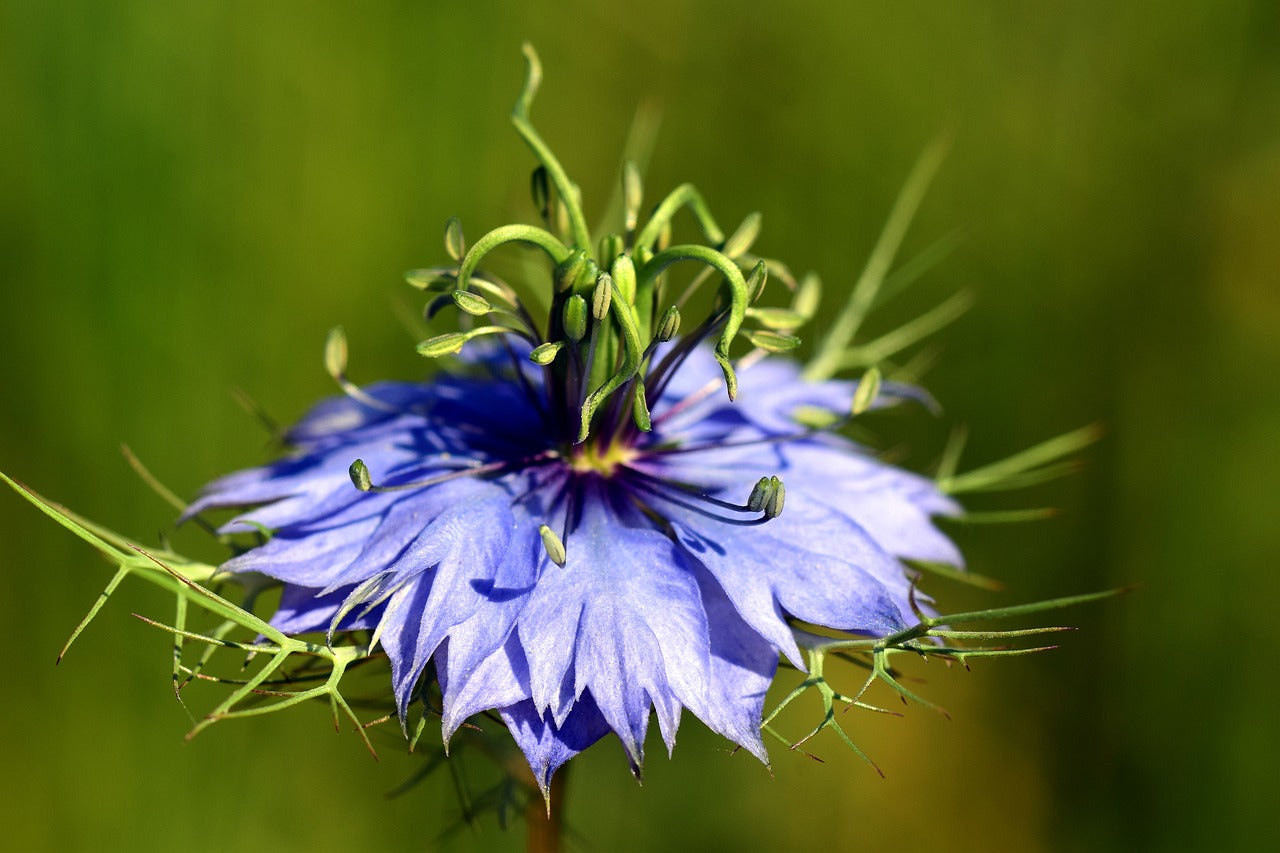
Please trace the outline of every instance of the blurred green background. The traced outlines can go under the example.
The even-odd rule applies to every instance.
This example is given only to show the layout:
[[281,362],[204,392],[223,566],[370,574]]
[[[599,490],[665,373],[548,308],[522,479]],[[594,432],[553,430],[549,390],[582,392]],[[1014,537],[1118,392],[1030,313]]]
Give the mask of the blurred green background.
[[[994,604],[1142,581],[1140,593],[1069,615],[1083,629],[1052,655],[929,675],[928,692],[952,710],[951,723],[917,707],[901,720],[851,714],[846,724],[888,775],[882,780],[831,738],[814,745],[824,764],[776,749],[773,775],[687,719],[673,760],[653,741],[645,786],[632,782],[616,744],[603,743],[575,762],[568,809],[583,850],[678,849],[1241,850],[1275,832],[1276,628],[1280,411],[1280,252],[1280,8],[1274,2],[1135,3],[529,2],[315,4],[311,3],[7,2],[0,16],[0,468],[114,528],[151,540],[173,516],[130,472],[116,448],[125,441],[175,490],[190,495],[208,478],[264,459],[264,436],[231,398],[238,386],[286,421],[332,389],[319,360],[325,330],[346,324],[357,381],[420,374],[401,315],[417,308],[399,272],[442,261],[441,225],[457,213],[472,235],[531,212],[525,193],[532,160],[505,120],[522,79],[521,40],[538,45],[547,75],[533,116],[599,214],[637,104],[653,97],[664,116],[647,183],[653,195],[692,179],[729,227],[756,208],[766,216],[761,250],[822,273],[833,296],[851,285],[915,156],[941,130],[954,133],[954,148],[903,249],[906,258],[959,228],[961,246],[880,318],[881,328],[969,287],[978,306],[938,339],[944,348],[926,382],[947,408],[943,424],[907,419],[926,463],[952,422],[972,427],[967,463],[980,464],[1087,421],[1107,426],[1083,473],[1003,505],[1057,504],[1063,515],[1034,527],[955,530],[974,567],[1009,584],[995,596],[933,584],[944,605]],[[56,670],[55,652],[109,575],[94,555],[13,495],[0,495],[1,620],[12,631],[0,707],[0,799],[7,846],[15,850],[430,849],[459,813],[446,775],[394,801],[382,796],[417,766],[386,732],[376,765],[350,733],[334,737],[321,708],[221,726],[184,745],[188,719],[169,691],[166,637],[129,616],[135,610],[167,619],[170,604],[147,588],[126,588]],[[523,834],[482,826],[442,841],[444,850],[520,849]]]

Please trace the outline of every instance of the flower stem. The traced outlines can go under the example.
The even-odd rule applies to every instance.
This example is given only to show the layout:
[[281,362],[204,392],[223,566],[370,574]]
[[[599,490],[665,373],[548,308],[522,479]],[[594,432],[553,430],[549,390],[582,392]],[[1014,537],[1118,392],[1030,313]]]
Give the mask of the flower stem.
[[565,797],[565,787],[569,769],[567,766],[559,769],[552,778],[550,786],[549,797],[545,803],[537,797],[532,797],[526,808],[526,853],[559,853],[561,846]]

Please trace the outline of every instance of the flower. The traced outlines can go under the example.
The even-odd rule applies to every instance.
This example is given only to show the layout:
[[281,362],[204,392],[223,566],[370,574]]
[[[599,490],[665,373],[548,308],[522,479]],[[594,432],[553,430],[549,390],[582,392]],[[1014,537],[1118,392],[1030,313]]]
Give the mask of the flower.
[[[188,512],[258,505],[226,527],[228,531],[271,528],[269,541],[228,561],[226,570],[260,572],[287,584],[272,624],[288,633],[373,628],[391,661],[395,695],[402,717],[430,659],[442,690],[445,739],[474,713],[497,708],[544,787],[559,765],[612,730],[638,769],[651,707],[670,749],[683,709],[765,761],[760,732],[763,698],[781,654],[803,667],[789,619],[856,633],[885,635],[913,623],[902,558],[958,563],[955,546],[932,526],[929,516],[956,510],[929,480],[885,465],[845,438],[799,427],[792,416],[800,405],[842,409],[856,391],[853,382],[805,382],[789,360],[768,359],[742,372],[736,402],[705,393],[723,382],[708,349],[691,350],[654,404],[651,432],[627,422],[577,446],[556,429],[539,371],[501,367],[491,352],[471,368],[419,384],[383,383],[365,388],[368,400],[341,397],[321,403],[287,434],[298,454],[274,464],[232,475],[210,485]],[[771,494],[779,509],[738,503],[758,483],[785,482]],[[348,468],[356,458],[382,479],[377,491],[355,488]],[[909,392],[889,386],[876,403],[893,403]]]
[[[799,343],[790,333],[815,312],[813,290],[795,285],[791,309],[754,308],[773,264],[748,255],[758,219],[726,239],[691,186],[677,188],[639,229],[639,178],[628,169],[623,233],[605,238],[594,257],[573,188],[526,118],[539,73],[531,52],[529,81],[512,118],[542,163],[533,180],[535,199],[548,224],[565,221],[561,235],[523,224],[495,229],[468,249],[455,220],[445,234],[456,267],[411,272],[410,281],[435,294],[427,314],[456,307],[462,326],[418,345],[428,358],[463,354],[454,368],[421,383],[385,382],[359,388],[346,379],[346,340],[335,332],[326,351],[329,370],[348,394],[322,402],[289,431],[290,457],[215,481],[190,505],[185,518],[218,508],[241,511],[221,532],[268,532],[267,540],[227,561],[225,571],[262,573],[285,584],[272,624],[285,633],[370,631],[390,659],[395,700],[402,722],[427,678],[439,683],[444,741],[477,712],[498,711],[545,793],[558,767],[611,732],[638,773],[651,712],[671,750],[683,710],[767,763],[761,730],[764,697],[781,657],[804,669],[794,623],[881,637],[916,623],[905,559],[960,564],[959,553],[930,519],[959,511],[931,480],[889,466],[835,431],[855,413],[923,396],[870,374],[858,382],[810,378],[780,353]],[[541,325],[507,284],[477,268],[484,255],[511,241],[534,245],[553,259],[551,309]],[[680,336],[681,309],[706,276],[672,299],[669,267],[685,261],[704,264],[721,279],[721,295],[706,320]],[[685,206],[694,211],[710,245],[667,245],[670,217]],[[744,336],[754,348],[733,360],[729,348]]]

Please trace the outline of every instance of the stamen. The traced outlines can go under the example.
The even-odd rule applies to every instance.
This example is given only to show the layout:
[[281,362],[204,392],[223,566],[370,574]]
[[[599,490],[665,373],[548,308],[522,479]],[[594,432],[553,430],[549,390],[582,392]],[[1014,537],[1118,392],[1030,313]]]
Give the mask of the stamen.
[[535,348],[530,352],[528,357],[530,361],[540,366],[548,366],[553,362],[559,353],[566,345],[566,341],[561,340],[559,341],[550,341],[542,344]]
[[455,290],[450,295],[453,302],[462,311],[473,316],[483,316],[493,311],[493,307],[488,301],[478,294],[469,291]]
[[528,334],[504,326],[490,325],[475,328],[465,332],[453,332],[441,334],[419,343],[416,347],[416,351],[425,358],[436,358],[458,354],[467,342],[476,337],[493,334],[514,334],[531,341],[530,343],[536,345],[536,341],[531,340]]
[[638,224],[638,217],[643,198],[643,182],[638,166],[632,161],[628,160],[624,166],[623,177],[623,197],[624,221],[627,243],[631,243],[636,228]]
[[454,216],[447,220],[444,239],[446,251],[454,261],[460,261],[466,252],[466,245],[461,223],[458,217]]
[[856,387],[851,406],[851,415],[855,417],[863,413],[869,409],[878,395],[881,387],[882,381],[881,373],[877,366],[872,366],[863,376]]
[[668,309],[657,326],[655,334],[655,342],[664,343],[673,339],[678,332],[681,320],[680,310],[673,304]]
[[779,477],[764,477],[756,483],[746,504],[737,504],[709,495],[686,489],[680,489],[680,495],[729,511],[743,513],[763,513],[761,518],[748,520],[727,518],[712,513],[669,493],[668,490],[679,488],[678,484],[650,475],[633,467],[626,467],[626,475],[631,484],[664,500],[726,523],[737,524],[759,524],[777,517],[781,513],[785,496],[785,488]]
[[543,546],[549,558],[560,567],[565,566],[567,559],[567,553],[562,540],[548,525],[542,524],[539,528]]
[[354,486],[361,492],[383,493],[421,489],[464,477],[482,477],[487,475],[504,473],[546,463],[560,457],[559,451],[548,450],[537,454],[514,460],[502,460],[490,463],[478,463],[473,460],[463,463],[468,467],[412,483],[379,486],[373,484],[367,467],[363,460],[358,458],[352,462],[349,468],[349,476]]
[[346,396],[365,406],[380,411],[402,415],[403,410],[375,398],[365,392],[349,380],[345,374],[348,355],[348,347],[344,330],[340,325],[330,330],[326,340],[324,357],[326,370]]
[[582,340],[586,334],[588,313],[585,299],[581,295],[573,294],[565,301],[562,316],[562,325],[567,338],[575,344]]

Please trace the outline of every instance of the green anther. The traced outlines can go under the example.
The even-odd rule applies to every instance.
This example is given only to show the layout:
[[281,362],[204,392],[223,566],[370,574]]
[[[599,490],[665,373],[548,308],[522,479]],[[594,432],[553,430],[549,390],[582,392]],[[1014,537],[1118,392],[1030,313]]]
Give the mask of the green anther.
[[331,329],[326,339],[324,355],[326,370],[335,380],[341,378],[345,373],[348,360],[348,346],[344,330],[340,325]]
[[552,363],[561,350],[566,345],[566,341],[550,341],[542,344],[532,350],[528,356],[531,361],[541,366],[546,366]]
[[354,486],[361,492],[368,492],[372,489],[372,484],[370,475],[366,465],[361,459],[358,458],[351,463],[349,470],[349,476]]
[[492,311],[492,306],[487,300],[477,294],[467,291],[456,290],[451,295],[452,300],[459,309],[473,316],[482,316]]
[[556,267],[554,275],[557,291],[562,292],[574,287],[589,262],[589,257],[586,250],[581,249],[574,249],[567,259]]
[[482,335],[505,333],[510,331],[507,327],[490,325],[481,327],[464,332],[452,332],[442,334],[421,342],[417,345],[416,350],[420,355],[429,358],[434,358],[451,355],[458,353],[469,340]]
[[768,270],[767,266],[763,261],[759,261],[753,268],[747,279],[748,295],[748,304],[753,303],[759,299],[763,292],[768,280]]
[[791,419],[801,426],[813,430],[825,430],[841,422],[843,418],[834,411],[815,406],[801,405],[792,410],[790,414]]
[[751,306],[746,310],[746,317],[759,323],[763,327],[776,331],[790,331],[806,323],[806,317],[795,311],[783,308]]
[[636,271],[631,258],[624,254],[616,257],[610,267],[611,276],[620,294],[629,305],[636,305],[637,280]]
[[741,255],[749,250],[759,235],[762,224],[762,215],[758,212],[753,212],[747,216],[737,229],[725,242],[721,250],[726,256],[736,259]]
[[771,353],[784,353],[794,349],[802,342],[798,337],[788,334],[763,329],[746,331],[745,335],[753,346]]
[[573,294],[564,302],[562,317],[562,324],[566,336],[575,343],[580,341],[586,336],[588,311],[585,299],[581,295]]
[[666,311],[658,325],[655,334],[655,340],[665,343],[673,339],[678,332],[680,325],[681,318],[679,310],[676,306],[672,305]]
[[651,417],[647,402],[644,382],[636,382],[633,403],[633,420],[637,428],[643,432],[649,432],[652,428]]
[[460,221],[456,216],[449,218],[446,224],[444,240],[446,251],[453,260],[458,261],[465,255],[466,249],[464,235]]
[[593,289],[602,270],[595,260],[588,257],[586,263],[580,268],[576,279],[573,285],[573,292],[580,295],[584,295]]
[[552,260],[555,264],[561,264],[569,257],[571,250],[552,234],[535,226],[520,224],[513,224],[499,227],[489,232],[479,239],[467,252],[463,258],[457,273],[457,289],[463,291],[467,289],[471,275],[475,271],[483,257],[495,249],[507,243],[526,243],[542,249]]
[[625,247],[623,236],[616,234],[608,234],[600,239],[598,254],[598,264],[605,269],[610,268],[616,258],[623,254]]
[[416,347],[416,351],[424,357],[433,358],[456,354],[465,345],[467,338],[465,333],[457,332],[450,332],[442,334],[421,342]]
[[548,174],[545,166],[539,165],[531,174],[531,194],[534,206],[543,220],[549,221],[551,213],[551,194]]
[[544,524],[539,526],[539,531],[544,548],[549,558],[560,567],[565,566],[567,559],[567,554],[565,546],[559,536],[548,525]]
[[762,508],[766,519],[776,518],[782,513],[785,499],[785,487],[783,483],[777,476],[770,477],[770,492]]
[[754,512],[762,511],[772,488],[770,478],[768,477],[762,477],[755,485],[749,497],[746,505],[748,509]]
[[856,417],[869,409],[878,395],[881,385],[882,379],[880,370],[873,365],[863,376],[858,383],[851,403],[851,414]]
[[634,162],[627,160],[623,172],[623,201],[625,229],[628,235],[635,231],[638,224],[639,211],[643,200],[643,182],[638,168]]
[[792,310],[807,320],[811,319],[816,313],[821,301],[822,289],[821,280],[817,274],[810,272],[804,276],[798,285],[792,303]]
[[432,292],[439,292],[453,289],[456,282],[456,273],[453,269],[439,268],[424,268],[407,271],[404,275],[406,282],[417,289]]
[[598,278],[593,292],[592,307],[592,316],[598,323],[607,320],[611,304],[614,286],[611,276],[607,273],[601,273]]

